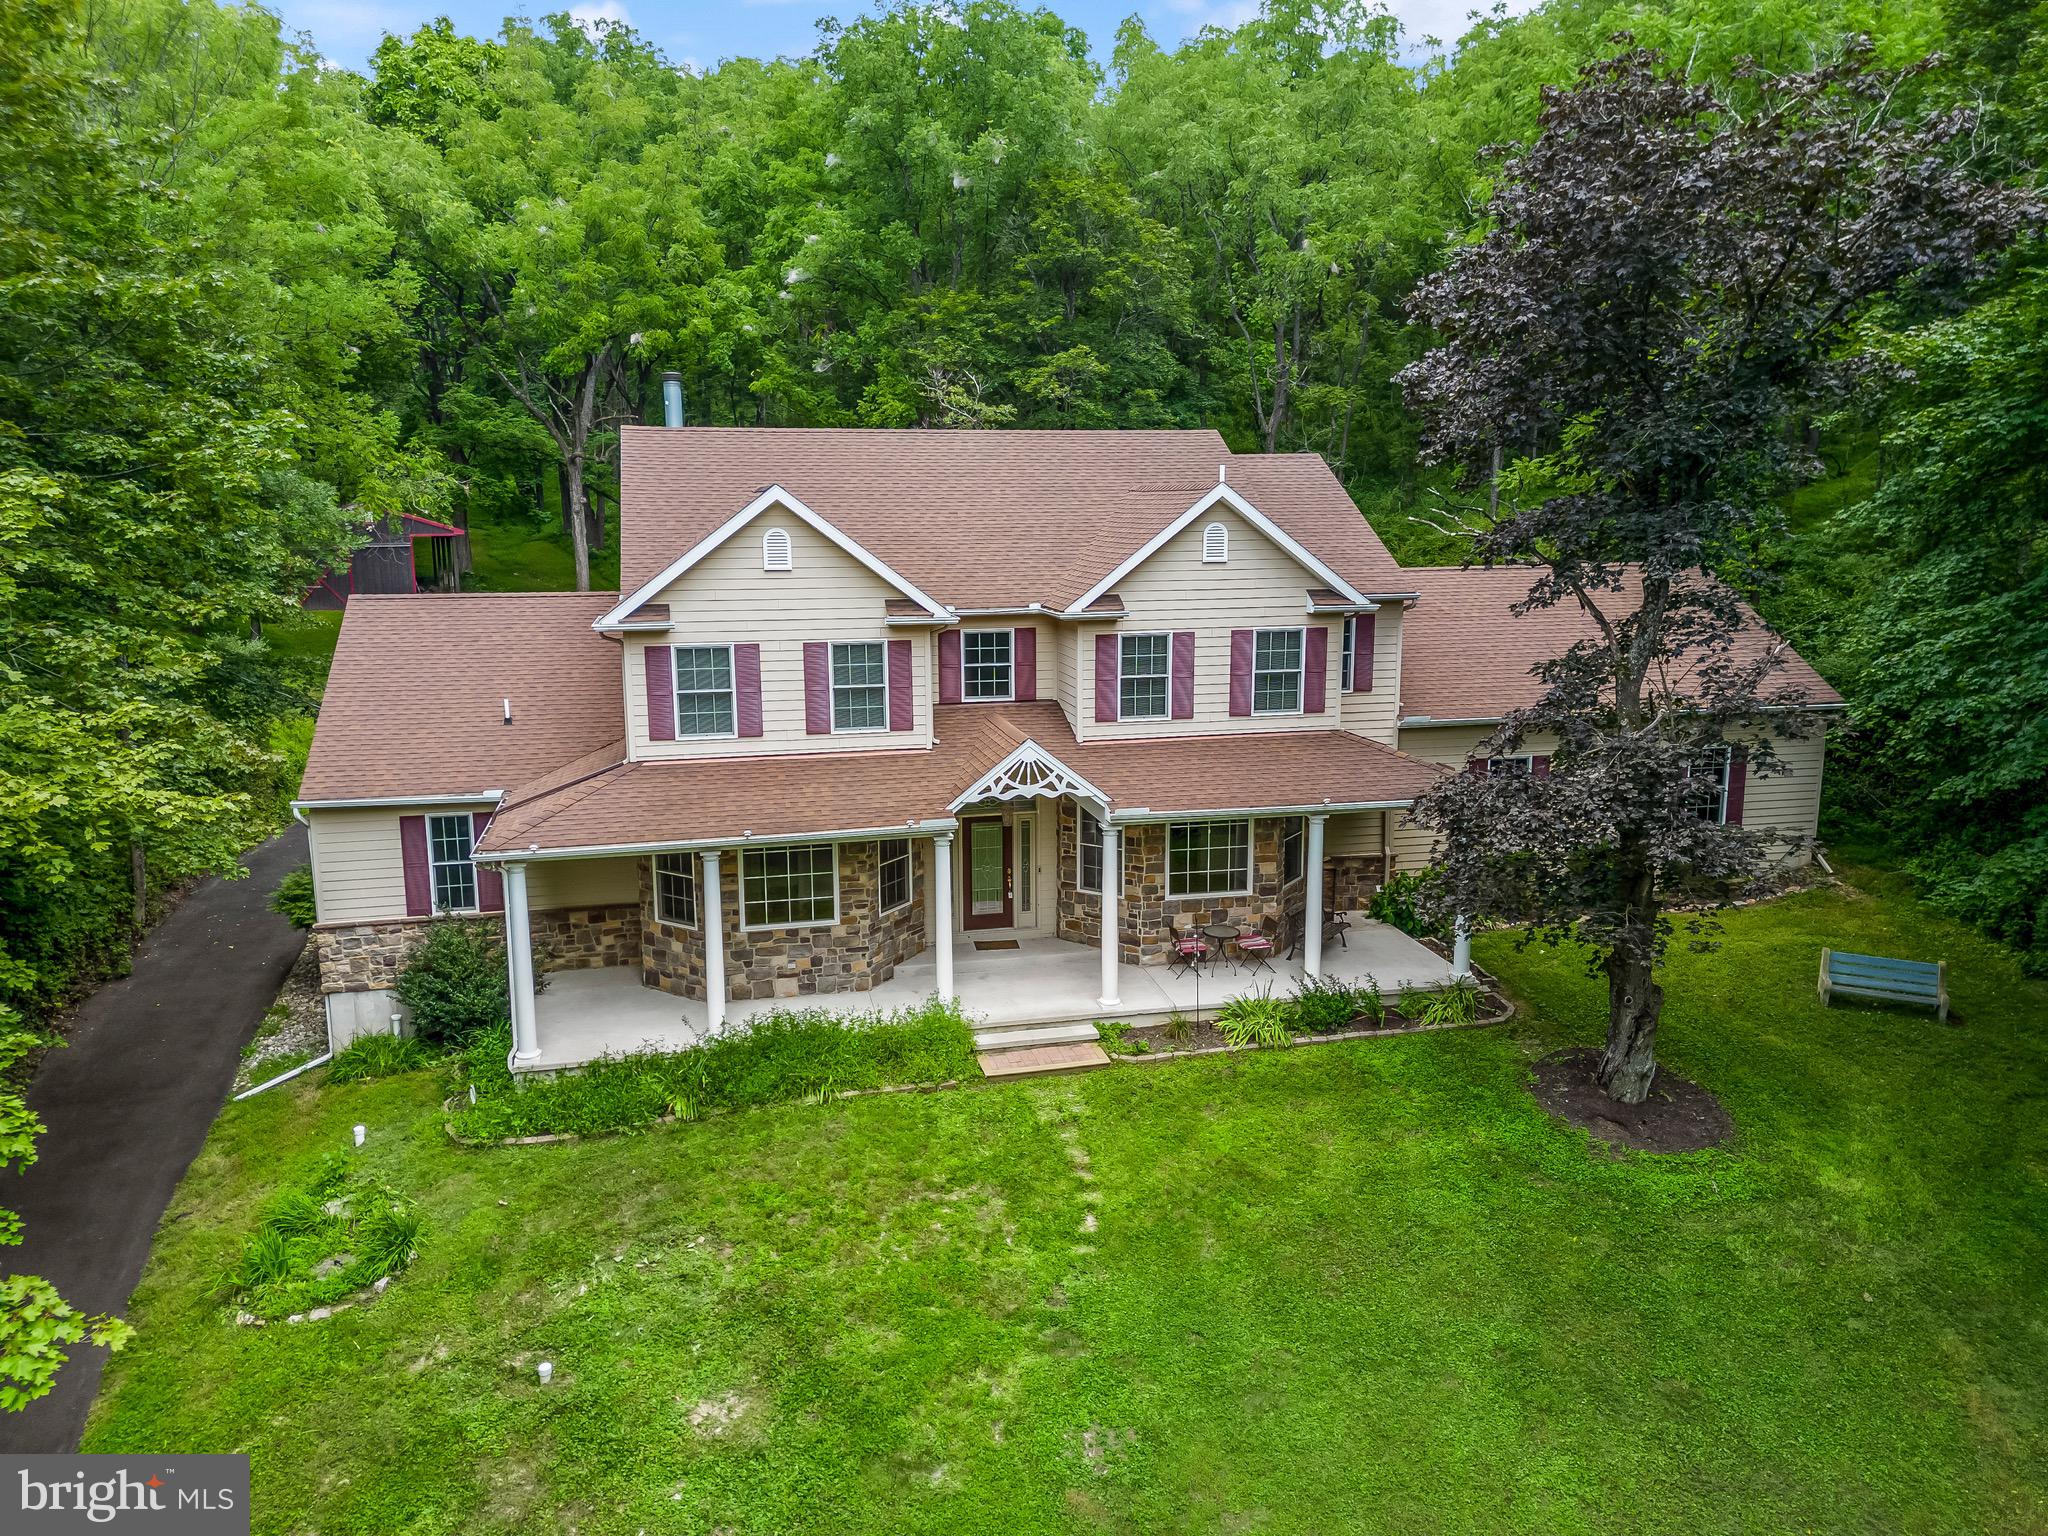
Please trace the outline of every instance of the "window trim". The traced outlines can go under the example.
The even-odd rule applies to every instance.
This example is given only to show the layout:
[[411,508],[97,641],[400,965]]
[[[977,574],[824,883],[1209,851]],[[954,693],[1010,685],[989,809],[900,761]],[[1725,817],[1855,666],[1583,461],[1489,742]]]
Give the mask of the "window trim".
[[[1306,874],[1306,819],[1303,815],[1281,818],[1283,825],[1280,839],[1281,853],[1281,884],[1283,888],[1303,879]],[[1297,867],[1292,875],[1288,874],[1289,849],[1292,848]]]
[[[1717,796],[1711,816],[1702,816],[1701,819],[1713,825],[1726,826],[1729,791],[1732,779],[1733,749],[1731,745],[1725,744],[1713,750],[1719,761],[1719,770],[1717,776]],[[1692,767],[1688,763],[1686,775],[1688,782],[1694,778]]]
[[[889,679],[888,644],[886,640],[847,640],[828,643],[827,663],[831,735],[850,735],[886,734],[890,729],[892,699]],[[882,697],[881,724],[872,726],[840,726],[838,708],[841,685],[836,682],[836,651],[854,646],[873,646],[880,652],[882,680],[880,686]],[[875,686],[870,684],[845,685],[865,689]]]
[[[1250,673],[1251,716],[1271,718],[1305,714],[1307,650],[1306,641],[1307,626],[1279,626],[1252,630],[1253,648]],[[1260,709],[1257,703],[1261,670],[1258,665],[1259,637],[1291,633],[1298,637],[1298,658],[1294,673],[1296,686],[1294,706],[1282,709]],[[1267,669],[1265,675],[1277,676],[1282,674],[1272,669]]]
[[[475,813],[469,811],[428,813],[426,820],[429,896],[432,913],[472,914],[481,913],[481,884],[474,857],[476,840]],[[434,824],[438,821],[453,821],[459,819],[467,823],[468,858],[454,860],[436,859]],[[439,901],[438,870],[466,865],[470,872],[471,905],[463,906],[444,906]]]
[[[876,863],[876,895],[879,914],[886,915],[911,908],[915,900],[915,859],[912,839],[904,838],[877,839],[874,846]],[[904,882],[904,898],[893,906],[885,902],[883,892],[883,869],[891,860],[882,852],[884,845],[890,843],[903,844]],[[835,906],[836,902],[836,872],[835,868]]]
[[[1172,719],[1172,631],[1143,630],[1119,634],[1117,650],[1117,722],[1133,721],[1147,723]],[[1125,712],[1124,683],[1127,677],[1150,679],[1156,675],[1165,685],[1162,694],[1162,709],[1156,714],[1131,714]],[[1125,642],[1150,639],[1164,640],[1164,670],[1157,674],[1137,674],[1126,671]]]
[[[1252,842],[1251,818],[1224,817],[1176,821],[1167,823],[1165,856],[1166,897],[1173,900],[1207,900],[1248,896],[1252,894],[1255,861]],[[1232,888],[1189,890],[1176,890],[1172,847],[1176,832],[1197,827],[1208,828],[1234,825],[1243,829],[1245,857],[1243,886]]]
[[[1486,775],[1489,779],[1497,777],[1534,777],[1534,753],[1514,753],[1491,756],[1486,759]],[[1495,765],[1518,764],[1522,765],[1519,772],[1504,771]]]
[[[697,931],[702,927],[703,917],[697,856],[688,852],[652,855],[649,869],[654,921],[659,926],[685,931]],[[696,915],[686,921],[665,916],[662,905],[662,871],[661,862],[665,857],[682,861],[683,877],[688,885],[690,909]]]
[[[740,931],[750,933],[795,931],[836,926],[841,918],[839,843],[787,843],[740,849],[738,880]],[[747,869],[749,858],[792,849],[824,847],[831,849],[831,887],[832,909],[829,918],[785,923],[754,923],[748,920]]]
[[[678,642],[670,645],[670,689],[674,741],[709,741],[738,739],[737,670],[733,644],[729,642]],[[728,683],[724,692],[731,707],[733,729],[720,732],[685,732],[683,728],[684,715],[681,682],[682,669],[676,653],[684,650],[722,650],[726,653]],[[691,689],[692,694],[715,694],[719,690]]]
[[[1016,631],[1014,627],[981,627],[961,630],[960,671],[961,699],[963,703],[1014,702],[1016,697]],[[969,690],[970,663],[968,655],[968,640],[970,636],[1002,634],[1008,636],[1008,653],[1004,666],[1007,678],[1006,690],[999,694],[973,694]]]
[[1349,615],[1344,618],[1341,633],[1340,693],[1353,692],[1356,659],[1356,628],[1359,616]]
[[[1106,860],[1106,830],[1101,822],[1085,809],[1076,807],[1076,861],[1074,874],[1076,892],[1101,895],[1103,870]],[[1086,883],[1086,851],[1089,844],[1088,828],[1091,823],[1097,828],[1094,843],[1096,851],[1095,882],[1092,886]]]

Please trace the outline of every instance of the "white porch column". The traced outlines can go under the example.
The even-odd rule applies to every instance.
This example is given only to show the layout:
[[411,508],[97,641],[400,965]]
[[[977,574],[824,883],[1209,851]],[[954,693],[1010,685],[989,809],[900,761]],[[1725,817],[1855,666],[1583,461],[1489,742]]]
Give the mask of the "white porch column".
[[1109,1009],[1119,1007],[1119,901],[1123,882],[1120,829],[1103,818],[1103,845],[1101,891],[1101,995],[1098,1001],[1100,1008]]
[[526,866],[522,861],[503,864],[502,876],[509,983],[509,994],[514,1060],[529,1061],[539,1057]]
[[942,1003],[955,997],[953,961],[953,930],[955,922],[953,907],[953,835],[941,832],[932,838],[934,933],[934,951],[936,970],[936,992]]
[[1469,977],[1471,969],[1470,952],[1470,934],[1469,921],[1465,915],[1459,914],[1454,920],[1454,930],[1452,968],[1454,978],[1462,980]]
[[700,913],[703,934],[707,1003],[707,1035],[716,1035],[723,1031],[727,998],[726,993],[721,867],[722,853],[718,850],[704,850],[701,856],[702,871]]
[[1303,974],[1305,978],[1321,975],[1324,920],[1324,856],[1326,815],[1311,815],[1307,817],[1304,870],[1305,900],[1303,946]]

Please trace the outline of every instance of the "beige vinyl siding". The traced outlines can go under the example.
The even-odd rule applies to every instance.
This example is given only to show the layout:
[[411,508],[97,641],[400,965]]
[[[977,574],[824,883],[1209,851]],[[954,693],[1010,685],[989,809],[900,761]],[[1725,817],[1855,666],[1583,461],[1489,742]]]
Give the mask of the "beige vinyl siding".
[[1077,694],[1076,656],[1081,637],[1072,625],[1048,625],[1040,627],[1041,678],[1050,680],[1051,696],[1060,706],[1072,728],[1079,729],[1079,709]]
[[[1343,727],[1353,733],[1393,746],[1398,735],[1401,654],[1404,622],[1404,605],[1386,602],[1375,615],[1360,615],[1360,622],[1376,622],[1372,689],[1368,692],[1353,691],[1342,694],[1340,716]],[[1341,647],[1342,633],[1340,624],[1332,643]],[[1341,681],[1341,651],[1336,675]]]
[[403,858],[400,839],[400,819],[402,815],[489,811],[492,802],[482,800],[472,805],[444,805],[306,811],[318,919],[323,922],[380,920],[406,917]]
[[[848,554],[799,519],[769,511],[746,526],[654,600],[670,605],[675,627],[667,635],[629,638],[623,646],[629,755],[635,759],[717,757],[796,752],[900,749],[930,745],[932,646],[915,631],[889,630],[884,623],[884,602],[900,594]],[[648,734],[644,652],[647,644],[760,644],[763,735],[757,738],[720,737],[653,742]],[[914,729],[810,736],[806,730],[803,649],[805,641],[883,641],[912,641]],[[790,534],[794,569],[775,573],[762,569],[762,537],[772,527]]]
[[[1306,609],[1306,591],[1321,582],[1238,514],[1220,505],[1170,540],[1117,585],[1129,616],[1110,628],[1098,625],[1076,626],[1075,728],[1082,740],[1301,729],[1328,730],[1340,727],[1341,625],[1334,617],[1311,618]],[[1194,719],[1097,722],[1094,717],[1094,656],[1096,635],[1168,632],[1190,629],[1195,635]],[[1323,627],[1327,633],[1324,713],[1233,717],[1230,713],[1231,639],[1233,630]],[[1222,522],[1229,535],[1228,561],[1211,565],[1202,561],[1202,535],[1211,522]]]
[[640,858],[592,858],[567,860],[534,860],[527,863],[528,903],[531,910],[637,904],[641,897]]
[[1370,811],[1332,815],[1326,823],[1324,856],[1328,857],[1343,856],[1378,857],[1382,853],[1383,819],[1387,812]]

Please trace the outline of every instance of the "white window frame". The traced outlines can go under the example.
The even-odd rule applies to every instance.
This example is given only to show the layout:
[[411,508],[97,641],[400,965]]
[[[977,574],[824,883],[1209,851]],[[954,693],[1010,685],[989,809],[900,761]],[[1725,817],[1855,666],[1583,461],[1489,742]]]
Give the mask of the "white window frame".
[[[1284,818],[1281,836],[1281,880],[1283,887],[1302,879],[1306,873],[1306,818],[1299,816]],[[1290,848],[1299,867],[1292,876],[1288,874],[1287,870]]]
[[[1172,635],[1170,631],[1140,631],[1118,635],[1116,680],[1118,721],[1158,721],[1172,719]],[[1126,712],[1124,686],[1127,677],[1150,679],[1156,676],[1164,685],[1161,691],[1162,708],[1155,714],[1137,714]],[[1126,642],[1155,639],[1163,642],[1164,671],[1156,674],[1130,672],[1126,666]]]
[[[690,853],[654,854],[650,864],[650,879],[655,921],[661,926],[683,930],[693,931],[701,927],[702,917],[696,855]],[[681,879],[685,884],[690,915],[687,919],[669,916],[664,906],[664,879]],[[662,867],[664,860],[679,861],[680,872]]]
[[[914,851],[911,839],[906,838],[878,839],[875,845],[877,902],[880,913],[888,914],[907,909],[914,901],[915,864]],[[883,871],[894,859],[884,853],[884,847],[899,842],[903,847],[902,860],[904,867],[904,895],[900,902],[890,904],[885,901]]]
[[[1254,864],[1250,818],[1219,818],[1168,823],[1166,839],[1166,894],[1169,899],[1208,899],[1247,896],[1251,894]],[[1200,828],[1205,834],[1214,829],[1233,826],[1241,829],[1244,852],[1244,877],[1242,886],[1183,890],[1176,889],[1173,850],[1174,837]]]
[[[774,844],[758,848],[741,848],[740,853],[739,892],[741,927],[743,932],[779,932],[831,927],[838,923],[840,911],[839,845],[835,843]],[[752,922],[749,917],[750,903],[747,892],[750,862],[770,855],[820,847],[831,849],[831,912],[828,917],[797,922]]]
[[1356,627],[1359,619],[1355,616],[1346,616],[1342,623],[1340,681],[1340,692],[1347,693],[1353,691],[1356,656]]
[[[1282,627],[1254,630],[1250,677],[1251,711],[1254,716],[1273,717],[1300,715],[1305,711],[1306,627]],[[1289,634],[1295,634],[1298,643],[1297,662],[1294,670],[1295,684],[1295,702],[1291,707],[1262,709],[1258,706],[1259,680],[1262,674],[1258,664],[1258,650],[1261,637]],[[1276,677],[1284,674],[1273,669],[1266,669],[1263,675]]]
[[[1718,794],[1710,815],[1702,815],[1701,819],[1716,825],[1726,826],[1729,793],[1732,774],[1732,747],[1724,745],[1713,750],[1719,761],[1718,780]],[[1689,782],[1693,776],[1691,765],[1687,764],[1686,777]]]
[[[435,912],[472,913],[481,912],[481,885],[474,859],[475,835],[474,814],[470,812],[430,813],[426,820],[428,868],[431,910]],[[444,905],[440,900],[439,872],[445,868],[468,868],[471,900],[466,906]],[[462,822],[464,830],[459,839],[468,846],[468,856],[458,859],[444,859],[436,856],[435,823]]]
[[[738,735],[737,678],[734,648],[730,643],[675,643],[670,647],[671,703],[675,741],[687,741],[736,739]],[[727,685],[723,691],[728,703],[733,724],[731,729],[722,731],[685,731],[683,695],[716,697],[721,690],[696,688],[685,690],[682,686],[682,667],[677,653],[686,651],[724,651],[726,659]]]
[[[964,703],[1015,701],[1016,693],[1016,649],[1014,628],[978,628],[963,630],[961,642],[961,697]],[[1006,680],[1005,689],[999,693],[972,693],[969,679],[976,664],[969,657],[969,643],[974,637],[1007,636],[1007,654],[1002,664]],[[985,667],[991,663],[979,663]]]
[[1017,884],[1015,895],[1017,916],[1030,916],[1034,910],[1035,871],[1034,866],[1038,833],[1036,814],[1020,813],[1012,817],[1012,831]]
[[[1102,823],[1084,808],[1076,808],[1076,853],[1075,886],[1077,891],[1100,895],[1106,852],[1106,839]],[[1086,852],[1090,844],[1089,829],[1091,825],[1096,829],[1093,844],[1096,853],[1094,885],[1088,885]]]
[[1228,563],[1229,530],[1221,520],[1209,522],[1203,529],[1202,540],[1202,563]]
[[762,536],[762,548],[763,570],[769,572],[786,572],[794,570],[793,542],[787,529],[776,525],[765,530]]
[[1488,778],[1503,777],[1534,777],[1534,754],[1520,753],[1488,757],[1486,772]]
[[[885,734],[890,728],[892,698],[889,680],[888,642],[881,640],[832,641],[828,647],[828,685],[830,700],[832,734]],[[837,681],[837,651],[855,646],[874,647],[881,654],[881,684],[882,704],[880,724],[871,726],[841,726],[839,711],[841,686]],[[848,684],[847,688],[870,689],[872,684]]]

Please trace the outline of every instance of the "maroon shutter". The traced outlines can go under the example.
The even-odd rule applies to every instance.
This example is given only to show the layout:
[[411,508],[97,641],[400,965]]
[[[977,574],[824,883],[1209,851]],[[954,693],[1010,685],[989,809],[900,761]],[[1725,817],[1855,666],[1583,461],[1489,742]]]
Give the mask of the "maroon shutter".
[[804,647],[804,666],[806,729],[808,734],[830,734],[832,730],[832,705],[829,643],[823,642],[805,642]]
[[[479,910],[485,912],[498,912],[504,910],[503,880],[501,871],[494,865],[478,863],[475,868]],[[481,842],[492,817],[492,813],[476,813],[472,818],[473,845]]]
[[407,914],[411,916],[430,916],[433,910],[431,869],[429,858],[426,819],[424,815],[400,816],[400,836],[403,866],[403,880]]
[[1483,758],[1474,758],[1467,761],[1466,772],[1471,776],[1483,779],[1488,777],[1488,760]]
[[1097,634],[1095,645],[1095,719],[1099,722],[1114,722],[1118,717],[1119,639],[1114,633]]
[[734,644],[732,651],[737,736],[744,738],[758,738],[764,734],[760,661],[760,647],[758,643]]
[[1253,692],[1254,632],[1250,630],[1234,630],[1231,636],[1231,664],[1229,714],[1234,717],[1244,717],[1252,714]]
[[1743,824],[1744,800],[1746,785],[1746,747],[1731,747],[1729,764],[1725,816],[1724,823],[1738,825]]
[[673,664],[671,647],[664,645],[649,645],[644,648],[648,724],[650,739],[657,741],[672,741],[676,739]]
[[912,642],[908,640],[889,640],[887,644],[887,671],[889,694],[889,731],[911,731],[914,727],[914,698],[912,656]]
[[1353,665],[1353,692],[1371,692],[1373,688],[1374,648],[1377,614],[1359,614],[1354,620]]
[[1171,643],[1171,713],[1173,719],[1192,719],[1194,714],[1194,688],[1195,634],[1190,631],[1173,632]]
[[944,704],[956,704],[962,701],[961,637],[957,630],[941,631],[938,640],[939,670],[939,703]]
[[1326,695],[1328,664],[1327,648],[1328,629],[1321,625],[1312,625],[1307,629],[1304,648],[1304,712],[1312,714],[1323,713],[1326,708]]
[[1549,777],[1551,760],[1548,755],[1532,754],[1531,773],[1533,778],[1542,779]]
[[1019,702],[1034,702],[1036,697],[1036,664],[1035,627],[1020,627],[1013,632],[1014,698]]

